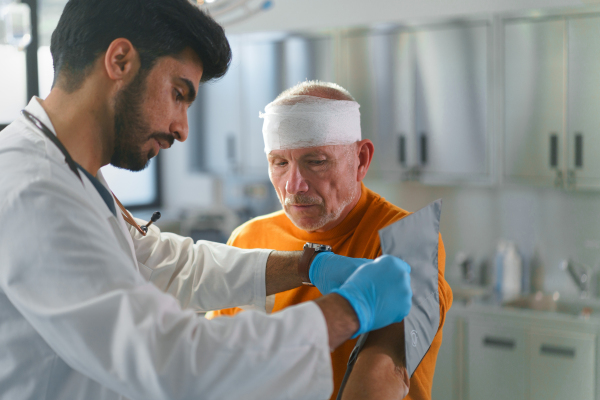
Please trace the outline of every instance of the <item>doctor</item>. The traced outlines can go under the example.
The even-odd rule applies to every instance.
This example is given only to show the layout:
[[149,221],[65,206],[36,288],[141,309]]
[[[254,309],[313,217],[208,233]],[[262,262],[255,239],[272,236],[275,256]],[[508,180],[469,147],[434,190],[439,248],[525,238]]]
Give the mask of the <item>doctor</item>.
[[[268,250],[243,250],[163,233],[152,225],[145,236],[125,223],[99,169],[108,163],[132,170],[142,170],[153,155],[188,136],[187,109],[195,97],[198,84],[225,74],[232,54],[221,27],[185,0],[69,0],[50,43],[55,67],[54,88],[45,101],[34,97],[21,116],[0,134],[0,399],[27,399],[327,399],[333,389],[329,352],[350,337],[403,320],[411,307],[410,266],[391,256],[370,262],[308,252],[272,252]],[[295,288],[309,279],[326,296],[270,316],[255,311],[213,321],[198,318],[195,312],[244,305],[264,310],[266,295]]]

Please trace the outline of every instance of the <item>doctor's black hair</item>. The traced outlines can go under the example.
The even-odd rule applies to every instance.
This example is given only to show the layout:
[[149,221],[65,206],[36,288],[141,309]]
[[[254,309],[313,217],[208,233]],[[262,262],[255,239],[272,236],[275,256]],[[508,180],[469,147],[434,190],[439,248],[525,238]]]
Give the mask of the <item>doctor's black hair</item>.
[[69,0],[51,37],[51,50],[54,67],[54,86],[58,82],[63,89],[71,93],[81,86],[97,57],[108,49],[111,42],[118,38],[127,38],[140,54],[141,73],[149,71],[159,57],[179,55],[186,47],[192,48],[203,63],[202,83],[223,76],[228,69],[231,59],[231,50],[222,27],[206,14],[186,0]]

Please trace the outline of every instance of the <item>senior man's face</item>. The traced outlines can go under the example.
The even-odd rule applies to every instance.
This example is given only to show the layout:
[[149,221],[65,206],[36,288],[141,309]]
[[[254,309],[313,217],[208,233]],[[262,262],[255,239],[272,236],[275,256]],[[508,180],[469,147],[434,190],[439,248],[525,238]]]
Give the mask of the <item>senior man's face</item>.
[[301,229],[308,231],[326,231],[338,225],[352,209],[356,204],[360,195],[360,183],[357,179],[357,170],[358,161],[355,144],[347,145],[327,146],[289,150],[274,150],[268,155],[269,167],[269,175],[285,212],[292,222]]

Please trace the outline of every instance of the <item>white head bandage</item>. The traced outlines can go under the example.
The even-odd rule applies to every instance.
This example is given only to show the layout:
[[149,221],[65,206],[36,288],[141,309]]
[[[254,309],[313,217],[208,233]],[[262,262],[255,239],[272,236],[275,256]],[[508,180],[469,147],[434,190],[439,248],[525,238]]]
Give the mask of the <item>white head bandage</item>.
[[265,144],[265,151],[268,155],[272,150],[282,150],[354,143],[361,140],[361,134],[359,104],[354,101],[325,99],[320,97],[301,95],[288,97],[296,104],[287,105],[270,103],[265,108],[265,113],[259,113],[260,118],[264,118],[263,129],[263,136]]

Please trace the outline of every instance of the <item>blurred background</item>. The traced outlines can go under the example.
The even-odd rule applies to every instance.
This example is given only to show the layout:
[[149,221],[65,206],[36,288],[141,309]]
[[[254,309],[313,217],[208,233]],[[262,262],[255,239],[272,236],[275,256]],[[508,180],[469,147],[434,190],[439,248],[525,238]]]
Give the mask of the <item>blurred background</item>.
[[[373,0],[368,2],[356,0],[215,0],[198,5],[208,9],[225,27],[234,53],[230,71],[221,80],[203,85],[189,113],[190,137],[157,157],[146,170],[135,174],[107,166],[102,170],[113,191],[136,216],[147,219],[155,209],[162,212],[160,228],[201,239],[225,242],[234,228],[249,219],[281,208],[269,180],[258,113],[283,90],[306,79],[333,81],[347,88],[361,105],[362,133],[375,143],[375,156],[365,184],[402,208],[415,211],[438,198],[443,198],[441,230],[447,250],[446,277],[453,289],[455,301],[447,319],[434,385],[433,399],[600,399],[600,260],[600,1],[558,0]],[[43,98],[50,92],[53,76],[49,42],[66,0],[0,0],[0,129],[11,122],[34,94]]]

